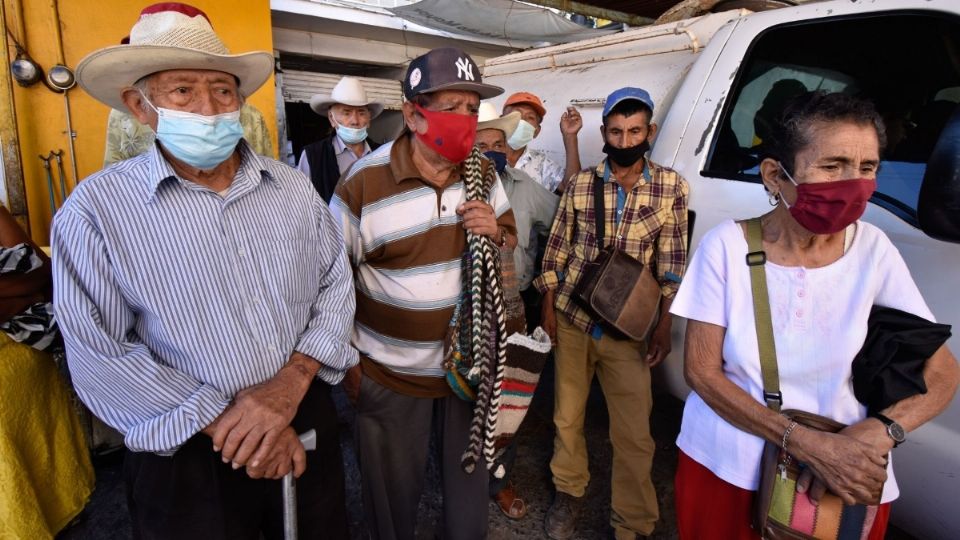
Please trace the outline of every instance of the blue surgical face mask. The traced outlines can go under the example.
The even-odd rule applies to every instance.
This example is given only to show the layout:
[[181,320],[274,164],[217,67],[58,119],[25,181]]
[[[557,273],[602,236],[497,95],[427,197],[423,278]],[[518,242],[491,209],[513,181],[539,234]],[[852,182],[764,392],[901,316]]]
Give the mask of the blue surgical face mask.
[[494,151],[490,151],[484,152],[485,156],[494,163],[496,171],[501,174],[503,173],[507,164],[507,158],[505,152]]
[[346,144],[357,144],[363,142],[367,137],[367,127],[359,128],[352,128],[339,124],[339,122],[333,121],[336,125],[336,131],[339,138]]
[[535,135],[536,129],[533,125],[526,121],[521,119],[513,133],[510,136],[507,143],[513,150],[519,150],[527,146],[533,139]]
[[158,113],[158,122],[156,136],[164,148],[175,158],[193,167],[205,170],[210,170],[227,160],[232,154],[243,135],[239,109],[233,112],[210,116],[156,107],[143,95],[146,103]]

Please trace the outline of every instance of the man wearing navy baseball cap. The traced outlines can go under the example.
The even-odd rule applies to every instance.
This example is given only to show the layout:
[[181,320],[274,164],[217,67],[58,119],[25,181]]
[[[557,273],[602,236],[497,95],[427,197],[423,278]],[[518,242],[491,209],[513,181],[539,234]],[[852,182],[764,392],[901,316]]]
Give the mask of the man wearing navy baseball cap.
[[405,130],[396,140],[359,159],[338,186],[329,206],[340,224],[354,271],[358,307],[351,343],[360,352],[361,365],[348,373],[344,388],[357,405],[357,438],[366,526],[374,539],[413,539],[430,446],[431,431],[438,434],[444,513],[441,537],[453,539],[486,538],[488,515],[488,471],[464,472],[460,462],[469,441],[474,405],[455,396],[444,375],[444,343],[462,290],[461,262],[466,246],[466,232],[489,236],[501,245],[516,246],[516,226],[504,190],[498,179],[488,199],[466,201],[465,182],[469,174],[485,173],[492,164],[484,159],[469,171],[464,165],[474,145],[480,100],[503,93],[501,88],[483,83],[480,71],[469,55],[455,48],[440,48],[412,60],[403,81]]
[[[646,156],[658,126],[652,122],[654,103],[648,92],[639,88],[625,87],[610,93],[604,106],[601,130],[606,158],[594,169],[581,172],[563,194],[543,260],[543,273],[533,283],[544,296],[542,324],[556,344],[555,446],[550,466],[557,495],[545,519],[546,532],[553,539],[572,537],[589,478],[587,453],[583,430],[584,411],[594,373],[599,377],[610,414],[610,438],[613,447],[611,525],[617,539],[649,536],[659,516],[656,494],[650,476],[654,447],[648,424],[651,407],[650,368],[661,362],[671,349],[671,317],[669,309],[686,264],[688,183],[675,172],[650,162]],[[645,341],[636,341],[616,333],[579,306],[572,297],[575,285],[583,277],[585,265],[595,259],[603,247],[613,247],[649,266],[660,285],[659,321]],[[603,194],[604,245],[596,245],[595,188]]]

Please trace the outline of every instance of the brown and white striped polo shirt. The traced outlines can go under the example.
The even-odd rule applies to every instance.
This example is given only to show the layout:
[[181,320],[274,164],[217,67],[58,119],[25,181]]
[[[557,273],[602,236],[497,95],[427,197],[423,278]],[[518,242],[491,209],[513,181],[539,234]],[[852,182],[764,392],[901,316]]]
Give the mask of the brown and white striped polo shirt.
[[[352,343],[360,351],[365,374],[397,392],[425,397],[435,397],[449,394],[442,365],[444,339],[461,290],[461,260],[466,247],[466,232],[455,209],[466,200],[461,174],[455,175],[448,186],[439,188],[423,180],[413,161],[410,136],[406,134],[359,160],[340,182],[330,204],[334,217],[340,221],[347,250],[354,269],[357,306]],[[495,210],[499,224],[515,235],[515,222],[503,187],[498,180],[488,199]]]

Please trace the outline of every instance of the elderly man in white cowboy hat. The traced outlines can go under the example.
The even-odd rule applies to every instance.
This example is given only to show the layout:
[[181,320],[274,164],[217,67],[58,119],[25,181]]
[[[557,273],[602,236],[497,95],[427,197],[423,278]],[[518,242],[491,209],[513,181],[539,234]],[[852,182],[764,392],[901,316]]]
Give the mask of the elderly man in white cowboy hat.
[[[516,290],[505,291],[505,303],[512,299],[521,304],[520,294],[529,287],[534,277],[537,245],[531,242],[531,231],[548,234],[559,203],[559,197],[532,178],[529,174],[508,164],[508,137],[517,130],[522,117],[517,110],[500,117],[492,103],[482,102],[479,108],[476,145],[494,164],[514,214],[517,231],[517,244],[516,248],[501,247],[502,256],[512,257],[514,272],[516,276]],[[512,441],[505,449],[503,462],[507,471],[500,479],[491,474],[489,493],[503,513],[511,519],[522,519],[527,513],[525,502],[519,495],[509,476],[516,454],[516,444]],[[524,309],[521,305],[516,311],[523,313]]]
[[[299,477],[300,534],[309,538],[347,538],[342,465],[331,388],[358,359],[348,340],[356,303],[339,229],[322,200],[300,171],[254,153],[242,137],[237,113],[245,98],[268,80],[274,65],[270,52],[230,55],[201,10],[182,4],[164,3],[145,8],[131,32],[130,43],[94,51],[78,64],[78,81],[91,96],[112,107],[123,107],[157,133],[157,143],[146,153],[107,168],[82,182],[56,216],[52,236],[57,315],[65,340],[72,379],[80,397],[97,416],[124,433],[127,449],[124,473],[135,538],[279,538],[282,534],[281,477],[291,470]],[[306,454],[297,433],[315,428],[319,449]]]
[[361,81],[353,77],[345,76],[339,81],[330,94],[316,94],[311,98],[310,106],[317,114],[327,117],[335,132],[324,138],[303,148],[297,167],[308,176],[325,201],[329,202],[333,194],[340,176],[356,161],[378,147],[377,143],[369,139],[367,131],[371,121],[383,111],[383,105],[369,100]]

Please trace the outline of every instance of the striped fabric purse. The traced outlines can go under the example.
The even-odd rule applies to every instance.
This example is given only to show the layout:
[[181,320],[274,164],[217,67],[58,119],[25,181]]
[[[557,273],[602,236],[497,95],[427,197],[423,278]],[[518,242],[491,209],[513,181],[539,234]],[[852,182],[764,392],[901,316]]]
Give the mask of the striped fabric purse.
[[[876,517],[878,506],[854,505],[848,506],[835,494],[826,491],[816,506],[805,493],[798,493],[795,486],[804,466],[777,444],[766,442],[760,464],[760,486],[755,496],[753,526],[765,540],[866,540]],[[765,401],[768,407],[807,428],[834,433],[845,429],[845,425],[823,416],[796,410],[780,410],[782,402],[765,271],[766,256],[762,246],[762,235],[760,218],[746,220],[748,248],[746,263],[750,268],[754,310]],[[876,493],[878,504],[881,493]]]
[[544,366],[551,350],[551,341],[547,334],[541,327],[537,327],[529,336],[518,332],[511,335],[507,340],[507,354],[501,391],[501,400],[499,413],[493,435],[497,456],[492,471],[495,478],[502,478],[506,472],[501,460],[505,449],[511,443],[528,411],[540,378]]
[[[796,483],[803,466],[777,445],[767,442],[761,461],[761,481],[756,497],[755,525],[765,539],[867,540],[878,510],[878,506],[854,505],[848,506],[837,496],[829,492],[825,492],[816,506],[805,493],[797,493]],[[837,433],[846,426],[829,418],[796,410],[783,410],[783,415],[808,428]]]

